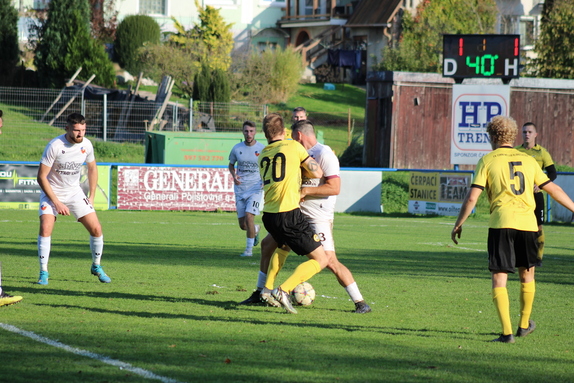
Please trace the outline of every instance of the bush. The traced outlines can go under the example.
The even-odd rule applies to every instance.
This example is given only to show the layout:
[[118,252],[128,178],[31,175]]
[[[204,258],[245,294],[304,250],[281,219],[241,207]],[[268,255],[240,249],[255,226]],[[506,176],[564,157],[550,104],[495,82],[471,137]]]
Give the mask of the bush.
[[251,102],[261,104],[286,102],[289,97],[294,94],[296,90],[303,71],[303,66],[300,55],[291,48],[282,49],[278,46],[276,50],[268,49],[263,52],[253,51],[248,55],[245,64],[238,63],[234,63],[235,72],[233,78],[234,82],[233,87],[236,96],[243,95],[248,98]]
[[159,44],[147,45],[139,50],[139,58],[143,65],[142,69],[146,76],[154,80],[159,83],[164,76],[169,76],[173,78],[176,86],[182,94],[188,98],[192,96],[194,81],[194,77],[198,71],[199,64],[192,59],[192,53],[171,43],[165,44]]
[[408,212],[409,188],[409,184],[410,172],[406,171],[400,172],[383,172],[382,195],[381,202],[382,200],[383,208],[385,213],[404,213]]
[[362,135],[356,135],[352,140],[350,144],[341,155],[339,158],[340,166],[343,167],[363,167],[362,161],[363,155],[363,150]]
[[116,32],[115,52],[120,66],[136,76],[143,69],[143,65],[139,58],[139,54],[138,50],[143,47],[145,43],[159,44],[161,35],[160,28],[156,21],[148,15],[131,15],[123,19],[119,25]]

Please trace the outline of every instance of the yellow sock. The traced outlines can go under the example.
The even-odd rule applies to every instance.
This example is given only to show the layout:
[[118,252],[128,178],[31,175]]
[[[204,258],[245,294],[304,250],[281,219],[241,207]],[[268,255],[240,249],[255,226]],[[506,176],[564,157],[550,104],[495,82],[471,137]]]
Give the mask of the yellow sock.
[[538,244],[538,250],[537,257],[540,261],[541,260],[543,259],[543,255],[545,242],[545,237],[543,229],[540,229],[538,232],[538,236],[537,240]]
[[294,272],[280,287],[283,291],[288,292],[292,291],[297,285],[303,282],[309,280],[313,276],[321,271],[321,268],[318,262],[312,259],[311,259],[297,266]]
[[493,288],[492,294],[493,296],[493,301],[497,310],[502,327],[502,334],[507,335],[512,334],[512,326],[510,316],[510,307],[508,293],[506,287],[499,287],[497,288]]
[[535,281],[527,283],[521,283],[520,295],[521,311],[521,317],[520,322],[518,326],[525,329],[529,327],[529,321],[532,310],[535,293]]
[[272,256],[270,262],[268,269],[266,282],[265,287],[271,290],[273,290],[276,277],[283,266],[288,256],[289,252],[278,248]]

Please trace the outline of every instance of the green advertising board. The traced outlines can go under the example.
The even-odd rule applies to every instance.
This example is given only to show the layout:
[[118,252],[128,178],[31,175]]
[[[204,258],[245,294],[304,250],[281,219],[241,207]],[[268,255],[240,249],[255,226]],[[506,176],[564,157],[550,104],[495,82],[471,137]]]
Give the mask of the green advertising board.
[[[202,165],[223,165],[225,166],[229,164],[229,154],[234,145],[243,141],[243,136],[241,132],[229,133],[207,132],[146,132],[145,143],[145,163],[160,164],[191,165],[189,166]],[[263,133],[256,134],[256,140],[264,144],[268,143]],[[317,131],[317,137],[319,142],[323,142],[322,131]]]

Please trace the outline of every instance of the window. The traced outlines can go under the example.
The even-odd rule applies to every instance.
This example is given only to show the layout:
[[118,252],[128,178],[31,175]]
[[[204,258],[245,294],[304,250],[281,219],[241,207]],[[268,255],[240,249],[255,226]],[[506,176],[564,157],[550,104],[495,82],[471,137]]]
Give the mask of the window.
[[530,46],[534,45],[535,41],[535,26],[534,19],[530,17],[524,17],[520,19],[519,29],[519,33],[521,38],[521,46]]
[[139,13],[148,15],[152,14],[159,15],[166,15],[166,0],[140,0],[139,9]]

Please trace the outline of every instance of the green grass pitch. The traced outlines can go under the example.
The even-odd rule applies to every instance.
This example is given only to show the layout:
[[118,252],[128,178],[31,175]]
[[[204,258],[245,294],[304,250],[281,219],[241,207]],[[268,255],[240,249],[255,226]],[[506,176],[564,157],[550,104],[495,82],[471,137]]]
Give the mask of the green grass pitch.
[[[488,219],[476,216],[467,221],[458,247],[449,241],[454,217],[405,217],[336,215],[335,236],[338,256],[350,269],[373,312],[365,315],[352,314],[353,304],[327,269],[310,280],[318,295],[312,306],[300,308],[298,316],[286,314],[283,309],[259,306],[240,306],[236,303],[248,297],[255,286],[258,271],[259,247],[252,258],[239,257],[246,241],[234,213],[99,211],[104,231],[105,246],[102,264],[113,283],[103,284],[90,274],[88,233],[70,217],[59,217],[52,239],[49,286],[36,285],[38,266],[36,243],[38,224],[36,211],[0,210],[0,254],[3,287],[8,293],[25,297],[21,303],[0,308],[0,382],[457,382],[574,382],[574,273],[573,228],[569,225],[546,225],[546,264],[537,271],[537,293],[532,318],[538,323],[537,331],[512,345],[491,343],[501,329],[492,302],[485,247]],[[518,293],[519,283],[515,274],[509,281],[513,327],[517,327],[519,311]],[[277,280],[281,283],[302,259],[292,254]]]

